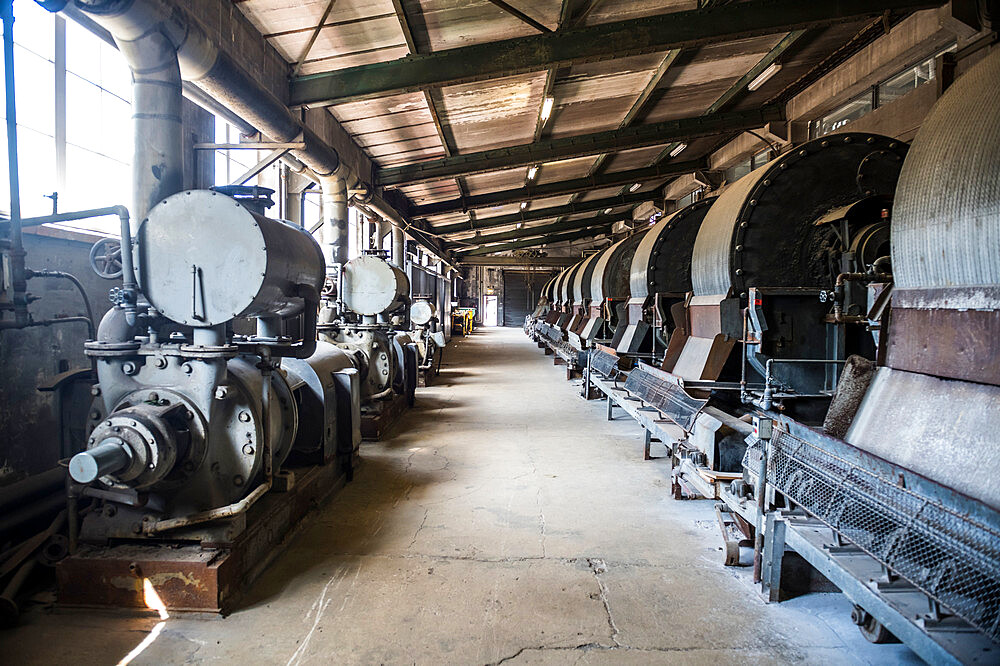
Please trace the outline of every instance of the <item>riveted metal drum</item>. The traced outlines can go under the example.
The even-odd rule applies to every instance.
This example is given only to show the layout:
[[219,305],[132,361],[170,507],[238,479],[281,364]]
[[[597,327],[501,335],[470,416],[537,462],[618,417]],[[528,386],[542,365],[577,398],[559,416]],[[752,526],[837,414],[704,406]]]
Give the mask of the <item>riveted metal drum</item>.
[[742,294],[749,287],[831,287],[838,270],[829,266],[837,234],[831,225],[815,225],[816,221],[829,211],[868,198],[891,195],[908,148],[905,143],[881,135],[858,133],[832,134],[809,142],[761,167],[731,185],[711,207],[702,224],[695,243],[692,260],[692,285],[695,296]]
[[194,327],[216,326],[238,317],[273,316],[292,316],[302,311],[304,304],[301,284],[320,291],[326,268],[320,246],[307,231],[293,225],[256,215],[229,196],[206,190],[191,190],[172,195],[152,208],[138,229],[136,249],[139,282],[143,293],[153,307],[171,320]]
[[409,293],[409,280],[403,271],[378,257],[365,255],[354,259],[345,266],[343,278],[343,299],[346,306],[355,313],[366,316],[377,315],[393,311],[403,305]]
[[630,281],[630,292],[633,299],[644,298],[656,293],[670,293],[683,294],[691,290],[690,266],[693,248],[701,223],[716,197],[708,197],[683,208],[663,218],[645,234],[632,259]]

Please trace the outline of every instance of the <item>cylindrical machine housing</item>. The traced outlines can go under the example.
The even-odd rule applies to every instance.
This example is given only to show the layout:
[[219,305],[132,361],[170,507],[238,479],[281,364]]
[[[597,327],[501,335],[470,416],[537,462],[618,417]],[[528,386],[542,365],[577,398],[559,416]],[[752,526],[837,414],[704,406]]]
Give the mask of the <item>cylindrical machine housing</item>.
[[409,279],[402,270],[378,257],[365,255],[354,259],[345,266],[343,277],[343,299],[346,306],[352,311],[360,315],[367,316],[379,315],[394,311],[403,305],[409,293]]
[[829,211],[865,198],[892,194],[907,148],[905,143],[881,135],[858,133],[835,134],[808,142],[760,167],[726,189],[709,210],[700,228],[694,247],[692,259],[692,285],[695,296],[740,295],[749,287],[832,288],[838,270],[829,266],[832,230],[827,226],[813,224]]
[[436,309],[434,305],[431,301],[424,299],[418,299],[410,306],[410,318],[412,323],[417,326],[424,326],[430,323],[432,318],[436,316]]
[[701,223],[716,197],[709,197],[696,202],[662,218],[643,237],[633,256],[630,272],[630,290],[632,299],[644,298],[656,293],[666,293],[683,294],[691,290],[691,258],[694,245]]
[[216,326],[238,317],[297,315],[304,307],[301,287],[321,290],[325,269],[321,248],[308,232],[299,227],[254,214],[230,197],[208,190],[190,190],[170,196],[155,206],[139,227],[136,251],[140,287],[152,306],[169,319],[193,327]]

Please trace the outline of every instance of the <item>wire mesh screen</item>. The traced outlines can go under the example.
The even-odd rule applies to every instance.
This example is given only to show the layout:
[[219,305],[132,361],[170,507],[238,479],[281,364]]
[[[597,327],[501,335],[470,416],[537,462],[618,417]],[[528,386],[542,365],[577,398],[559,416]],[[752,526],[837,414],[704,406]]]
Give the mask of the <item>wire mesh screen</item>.
[[690,397],[680,386],[667,379],[659,376],[641,366],[630,372],[624,386],[626,391],[655,407],[672,421],[687,431],[691,430],[698,415],[708,401]]
[[618,369],[618,357],[601,349],[596,349],[592,351],[590,359],[590,366],[591,370],[605,377],[609,377],[612,373]]
[[[971,625],[1000,644],[1000,533],[946,506],[936,499],[922,496],[898,484],[897,479],[886,478],[784,431],[778,431],[772,440],[767,481],[805,510]],[[747,450],[743,465],[756,472],[762,448],[758,442]]]

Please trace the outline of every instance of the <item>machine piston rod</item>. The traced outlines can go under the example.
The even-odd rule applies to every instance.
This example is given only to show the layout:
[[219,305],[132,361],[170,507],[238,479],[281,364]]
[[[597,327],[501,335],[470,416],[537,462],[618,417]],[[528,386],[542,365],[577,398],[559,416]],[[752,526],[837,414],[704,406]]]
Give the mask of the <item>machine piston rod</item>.
[[69,462],[69,473],[73,480],[82,484],[88,484],[105,475],[114,473],[128,467],[132,459],[132,454],[127,445],[119,438],[107,438],[94,448],[77,454]]

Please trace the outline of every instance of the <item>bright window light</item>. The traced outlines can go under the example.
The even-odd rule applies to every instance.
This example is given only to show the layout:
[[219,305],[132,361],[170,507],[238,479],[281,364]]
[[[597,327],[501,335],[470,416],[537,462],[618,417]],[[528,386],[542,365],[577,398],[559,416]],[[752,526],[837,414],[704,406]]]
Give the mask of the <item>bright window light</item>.
[[527,173],[527,179],[529,180],[533,180],[537,174],[538,168],[537,166],[533,166],[531,167],[530,167]]

